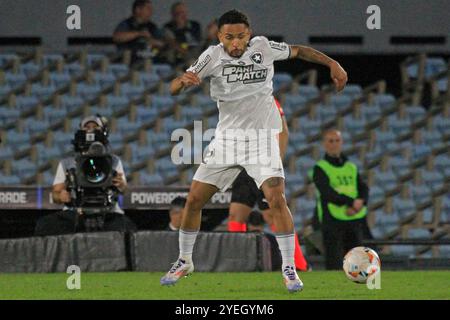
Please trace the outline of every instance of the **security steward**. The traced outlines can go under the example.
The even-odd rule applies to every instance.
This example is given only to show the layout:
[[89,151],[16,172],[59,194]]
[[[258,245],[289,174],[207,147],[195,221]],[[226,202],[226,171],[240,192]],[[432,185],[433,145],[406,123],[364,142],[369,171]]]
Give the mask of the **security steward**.
[[324,132],[322,142],[326,153],[323,159],[317,162],[313,169],[313,180],[317,190],[316,218],[320,226],[322,233],[325,254],[326,270],[341,269],[344,254],[353,247],[360,246],[367,233],[367,224],[366,220],[368,197],[368,188],[361,178],[356,165],[347,159],[342,152],[343,139],[339,130],[331,129]]

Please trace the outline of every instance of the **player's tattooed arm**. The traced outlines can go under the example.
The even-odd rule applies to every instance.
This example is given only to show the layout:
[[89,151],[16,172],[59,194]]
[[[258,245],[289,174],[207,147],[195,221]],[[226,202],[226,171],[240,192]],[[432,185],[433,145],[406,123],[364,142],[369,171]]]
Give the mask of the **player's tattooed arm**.
[[282,184],[282,178],[280,177],[270,177],[272,178],[267,179],[267,186],[273,188],[271,187],[276,187]]
[[321,64],[330,68],[330,75],[332,79],[335,84],[337,90],[340,91],[344,88],[346,83],[348,79],[346,71],[342,68],[338,62],[329,57],[323,53],[310,47],[298,45],[290,45],[291,53],[290,58],[297,58],[305,60],[311,62]]
[[197,74],[196,74],[192,72],[187,72],[182,75],[174,79],[170,84],[170,91],[172,95],[178,95],[181,91],[190,87],[198,85],[202,82],[201,81]]

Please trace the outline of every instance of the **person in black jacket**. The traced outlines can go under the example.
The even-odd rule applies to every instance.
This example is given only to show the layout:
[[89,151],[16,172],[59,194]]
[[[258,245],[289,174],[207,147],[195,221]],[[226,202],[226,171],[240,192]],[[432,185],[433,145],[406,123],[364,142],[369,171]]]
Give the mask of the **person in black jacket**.
[[325,157],[315,165],[313,171],[313,181],[318,191],[318,195],[314,227],[320,228],[322,232],[326,264],[326,269],[342,269],[342,260],[347,251],[362,244],[362,240],[371,236],[367,224],[366,218],[369,189],[361,177],[357,168],[342,152],[342,146],[343,142],[341,134],[338,130],[332,129],[326,131],[323,135],[323,145],[326,152]]

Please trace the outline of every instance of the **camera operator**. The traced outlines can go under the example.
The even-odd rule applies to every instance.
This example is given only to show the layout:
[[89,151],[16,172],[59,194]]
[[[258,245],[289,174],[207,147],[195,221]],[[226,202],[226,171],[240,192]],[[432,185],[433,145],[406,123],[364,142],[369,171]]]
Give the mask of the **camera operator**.
[[[109,144],[107,140],[107,128],[106,119],[99,116],[88,116],[80,122],[80,130],[76,133],[74,142],[75,150],[73,155],[63,159],[59,162],[56,175],[53,183],[52,196],[55,203],[64,204],[63,211],[45,216],[38,220],[35,230],[35,235],[40,236],[66,234],[78,232],[103,231],[114,231],[131,232],[137,229],[134,223],[126,216],[118,204],[118,193],[124,193],[127,187],[126,179],[121,160],[117,155],[109,155]],[[104,181],[109,181],[111,185],[106,188],[93,188],[80,187],[80,174],[86,175],[91,178],[101,176],[103,172],[94,171],[90,168],[82,167],[79,163],[79,159],[89,153],[94,144],[88,142],[86,137],[95,137],[94,142],[98,144],[97,140],[101,141],[100,148],[110,161],[103,161],[110,164],[110,168],[106,168],[104,172],[109,172],[109,178],[102,177]],[[92,197],[90,189],[96,191],[95,199],[108,199],[93,207],[88,200]],[[93,155],[88,161],[95,170],[95,164],[91,159],[95,159]]]

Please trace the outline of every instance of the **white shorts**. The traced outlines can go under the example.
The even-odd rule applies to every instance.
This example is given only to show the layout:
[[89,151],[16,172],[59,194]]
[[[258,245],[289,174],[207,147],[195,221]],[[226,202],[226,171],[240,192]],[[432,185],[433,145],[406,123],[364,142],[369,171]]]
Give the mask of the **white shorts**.
[[248,142],[226,141],[214,139],[209,145],[207,154],[194,175],[193,180],[213,185],[222,191],[225,191],[231,187],[235,179],[244,168],[247,172],[255,181],[259,189],[264,181],[272,177],[280,177],[284,179],[284,171],[282,161],[280,156],[278,140],[274,138],[266,143]]

